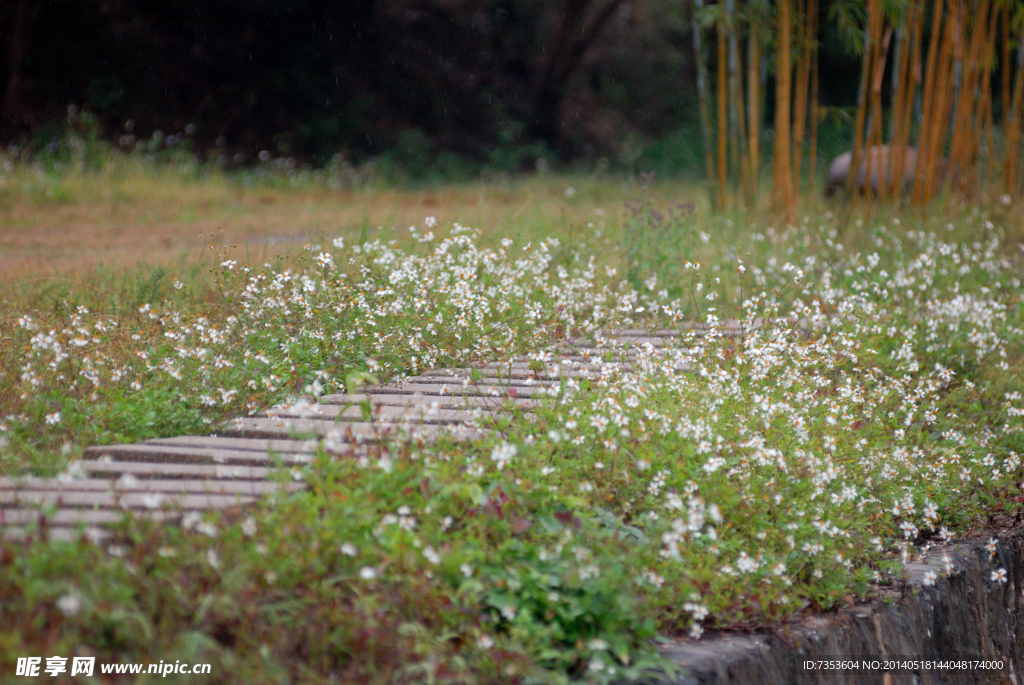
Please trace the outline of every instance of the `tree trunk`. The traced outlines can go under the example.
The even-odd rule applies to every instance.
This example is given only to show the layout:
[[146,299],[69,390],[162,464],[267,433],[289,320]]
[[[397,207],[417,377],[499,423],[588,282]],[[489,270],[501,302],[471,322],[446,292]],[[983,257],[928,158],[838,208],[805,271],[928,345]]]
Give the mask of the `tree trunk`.
[[531,129],[535,137],[548,143],[553,148],[557,149],[561,138],[559,115],[569,81],[578,68],[583,56],[596,40],[607,23],[624,0],[609,0],[596,12],[588,23],[586,19],[592,0],[565,0],[563,12],[563,20],[548,50],[549,58],[536,87],[532,112]]
[[11,122],[15,114],[15,109],[22,79],[22,73],[21,69],[31,33],[31,28],[41,3],[28,0],[19,0],[17,8],[14,13],[14,21],[8,39],[7,59],[8,73],[2,103],[0,103],[0,126]]

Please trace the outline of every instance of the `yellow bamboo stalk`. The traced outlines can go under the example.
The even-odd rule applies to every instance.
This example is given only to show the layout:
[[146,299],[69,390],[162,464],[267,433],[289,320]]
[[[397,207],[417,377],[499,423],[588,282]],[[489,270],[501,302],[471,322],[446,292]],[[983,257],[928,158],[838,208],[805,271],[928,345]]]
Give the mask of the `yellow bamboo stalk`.
[[899,198],[903,188],[903,177],[905,165],[905,152],[908,132],[905,114],[907,100],[914,96],[911,52],[917,49],[917,45],[914,41],[916,20],[916,5],[912,4],[908,9],[902,34],[903,40],[898,62],[894,65],[893,78],[898,79],[895,97],[892,107],[893,135],[890,143],[892,176],[890,186],[893,197]]
[[691,27],[695,56],[696,80],[702,139],[702,148],[705,160],[705,171],[714,206],[716,201],[715,190],[715,166],[712,145],[712,133],[708,88],[707,68],[703,44],[703,30],[700,24],[701,15],[704,7],[703,0],[694,0],[694,8]]
[[994,177],[995,164],[994,143],[994,129],[993,99],[991,93],[991,71],[987,70],[983,77],[981,111],[978,118],[984,121],[984,127],[978,126],[977,139],[974,146],[976,158],[981,155],[981,149],[980,140],[982,127],[985,132],[985,165],[983,178],[980,164],[976,159],[975,164],[977,182],[980,190],[983,182],[986,186]]
[[746,144],[743,88],[742,81],[742,66],[739,54],[737,25],[735,19],[735,0],[726,0],[728,20],[728,72],[730,107],[730,129],[734,153],[740,171],[741,185],[745,199],[749,201],[750,195],[749,186],[750,170]]
[[970,45],[962,61],[962,73],[961,86],[956,105],[956,120],[951,142],[950,166],[965,181],[972,177],[978,139],[974,132],[983,124],[978,115],[978,101],[984,99],[984,92],[979,99],[976,95],[984,70],[984,51],[988,43],[987,39],[990,4],[989,0],[980,0],[974,16]]
[[[876,146],[876,131],[881,131],[881,116],[880,99],[876,102],[876,85],[880,97],[880,83],[877,83],[876,72],[881,59],[881,34],[884,24],[884,16],[880,3],[875,3],[874,11],[869,17],[868,47],[870,54],[868,65],[867,109],[871,112],[870,122],[864,138],[865,152],[865,180],[861,191],[866,195],[870,193],[871,187],[871,181],[879,157],[878,153],[872,155],[872,148]],[[859,171],[860,165],[854,168]]]
[[[872,106],[872,124],[868,139],[868,159],[866,185],[869,190],[872,186],[871,181],[877,172],[879,194],[884,198],[886,194],[886,185],[884,181],[887,168],[891,168],[891,163],[882,152],[883,124],[883,113],[881,96],[884,71],[889,44],[892,36],[892,27],[887,27],[881,41],[877,45],[875,57],[875,68],[871,86]],[[884,16],[880,11],[879,28],[884,24]],[[876,154],[872,155],[870,150],[875,150]]]
[[943,25],[943,0],[934,0],[934,6],[927,62],[924,78],[923,103],[922,118],[919,136],[918,151],[918,163],[914,189],[914,202],[920,204],[925,202],[925,190],[926,176],[925,169],[928,164],[930,133],[936,115],[931,108],[934,99],[935,83],[939,67],[938,60],[940,49],[940,41]]
[[[951,5],[950,15],[948,19],[939,61],[940,71],[937,77],[939,86],[935,89],[935,114],[931,130],[929,131],[927,163],[925,169],[925,202],[930,201],[934,195],[936,176],[942,154],[945,148],[953,102],[953,92],[954,86],[952,74],[957,55],[962,55],[962,0],[958,0],[956,4]],[[951,176],[957,172],[952,166],[949,170]]]
[[[915,100],[923,82],[922,55],[925,0],[919,0],[915,11],[912,15],[914,30],[911,76],[906,85],[907,90],[904,103],[903,124],[903,132],[904,151],[911,138],[911,127],[913,119]],[[915,168],[915,181],[918,176],[921,168],[919,155],[917,164]],[[898,159],[901,165],[905,163],[903,150],[901,150]],[[917,148],[920,152],[920,142]]]
[[808,11],[809,3],[804,0],[798,0],[798,11],[796,16],[799,45],[799,55],[797,63],[795,100],[793,115],[793,187],[794,193],[799,195],[802,165],[802,152],[807,112],[810,71],[810,57],[809,46],[811,38],[809,34],[810,26]]
[[760,168],[759,145],[761,132],[760,87],[761,45],[760,27],[752,20],[748,42],[747,86],[748,92],[748,118],[747,116],[749,142],[748,146],[749,162],[751,173],[750,178],[752,199],[756,201]]
[[970,59],[972,70],[970,89],[962,93],[962,99],[967,101],[966,111],[968,119],[961,134],[958,158],[965,179],[973,190],[980,189],[981,173],[978,163],[980,157],[982,134],[987,129],[990,135],[991,91],[991,59],[994,48],[996,21],[999,15],[999,7],[994,3],[987,6],[982,2],[976,12]]
[[791,60],[791,16],[789,0],[778,0],[778,41],[776,95],[774,170],[774,187],[776,202],[786,212],[788,221],[792,222],[792,207],[790,145],[792,69]]
[[858,198],[857,180],[864,144],[864,129],[868,104],[869,92],[869,86],[871,75],[871,61],[873,53],[870,39],[874,16],[880,0],[867,0],[867,12],[862,61],[861,78],[858,93],[858,105],[855,119],[853,147],[851,165],[847,180],[848,187],[853,193],[854,198]]
[[809,135],[810,143],[808,176],[813,190],[816,180],[817,140],[818,118],[819,118],[818,105],[819,79],[818,56],[818,0],[810,0],[812,28],[811,33],[811,94],[810,117],[810,131]]
[[[995,57],[997,24],[1002,9],[997,2],[993,2],[981,58],[982,77],[981,88],[981,96],[977,118],[978,124],[975,134],[973,163],[979,188],[982,181],[986,183],[995,178],[994,149],[994,122],[991,80]],[[985,159],[986,163],[984,179],[982,177],[978,159],[981,153],[981,140],[982,128],[985,133]]]
[[1003,123],[1007,122],[1011,101],[1011,56],[1010,33],[1010,4],[1007,0],[1002,3],[1001,39],[1002,47],[1000,101],[1001,107],[1001,119]]
[[727,41],[724,25],[720,19],[717,32],[718,43],[717,86],[718,144],[718,184],[719,188],[718,199],[719,210],[724,210],[726,205],[727,179],[727,159],[728,125],[727,115],[728,103],[727,80]]
[[1022,105],[1024,101],[1024,39],[1018,49],[1017,70],[1015,75],[1010,108],[1006,129],[1006,153],[1004,171],[1004,193],[1015,195],[1018,189],[1018,172],[1020,153],[1021,135],[1020,116]]

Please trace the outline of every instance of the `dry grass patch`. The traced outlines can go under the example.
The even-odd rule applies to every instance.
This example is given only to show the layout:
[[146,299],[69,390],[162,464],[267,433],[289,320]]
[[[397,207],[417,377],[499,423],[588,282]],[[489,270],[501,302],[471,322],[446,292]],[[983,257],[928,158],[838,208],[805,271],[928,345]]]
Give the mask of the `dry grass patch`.
[[[235,245],[243,260],[255,262],[271,255],[291,252],[308,241],[339,234],[354,237],[386,229],[414,225],[433,214],[442,223],[456,221],[484,228],[485,239],[509,236],[538,240],[548,235],[553,224],[577,228],[581,235],[617,233],[622,226],[622,204],[642,191],[638,182],[573,176],[489,181],[442,187],[373,187],[333,190],[323,183],[282,179],[252,181],[211,171],[186,175],[172,167],[123,162],[98,172],[49,175],[20,164],[0,180],[0,280],[12,282],[83,274],[99,266],[115,268],[193,263],[202,258],[207,245]],[[702,198],[701,190],[681,182],[661,183],[653,191],[664,202]]]

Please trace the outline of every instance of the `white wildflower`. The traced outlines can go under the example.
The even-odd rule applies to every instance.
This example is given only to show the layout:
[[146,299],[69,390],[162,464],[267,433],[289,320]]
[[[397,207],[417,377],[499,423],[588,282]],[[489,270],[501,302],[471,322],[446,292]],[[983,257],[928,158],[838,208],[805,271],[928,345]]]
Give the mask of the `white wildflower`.
[[60,597],[56,603],[57,607],[65,617],[73,617],[79,613],[83,605],[81,596],[75,592],[70,592]]
[[498,470],[502,470],[516,455],[518,450],[516,446],[508,443],[503,443],[493,448],[491,455],[491,460],[495,462]]

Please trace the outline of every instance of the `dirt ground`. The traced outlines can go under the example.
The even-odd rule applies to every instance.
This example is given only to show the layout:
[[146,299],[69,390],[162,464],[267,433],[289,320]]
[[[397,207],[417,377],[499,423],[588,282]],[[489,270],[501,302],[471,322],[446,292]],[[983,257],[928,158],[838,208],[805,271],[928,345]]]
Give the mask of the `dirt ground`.
[[[73,278],[98,266],[118,268],[140,265],[173,265],[203,258],[208,247],[236,246],[231,252],[252,263],[274,253],[299,249],[305,244],[342,235],[350,239],[384,228],[422,226],[425,217],[435,215],[441,227],[454,222],[481,228],[488,235],[540,238],[571,225],[586,233],[616,230],[622,218],[625,201],[641,194],[637,183],[565,177],[415,189],[375,189],[332,191],[319,187],[292,189],[244,188],[229,179],[187,182],[154,174],[120,179],[85,175],[54,180],[10,177],[0,182],[0,281],[26,282],[34,279]],[[693,188],[659,188],[659,194],[687,199],[696,192]]]

